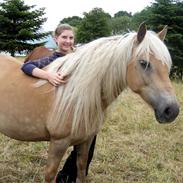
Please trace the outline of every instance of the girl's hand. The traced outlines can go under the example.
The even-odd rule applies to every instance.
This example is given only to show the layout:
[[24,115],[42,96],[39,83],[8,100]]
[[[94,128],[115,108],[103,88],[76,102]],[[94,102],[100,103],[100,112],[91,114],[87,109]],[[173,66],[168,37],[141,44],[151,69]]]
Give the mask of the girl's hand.
[[57,86],[62,85],[60,84],[65,84],[66,82],[63,77],[62,77],[60,73],[48,73],[48,75],[47,79],[52,85]]

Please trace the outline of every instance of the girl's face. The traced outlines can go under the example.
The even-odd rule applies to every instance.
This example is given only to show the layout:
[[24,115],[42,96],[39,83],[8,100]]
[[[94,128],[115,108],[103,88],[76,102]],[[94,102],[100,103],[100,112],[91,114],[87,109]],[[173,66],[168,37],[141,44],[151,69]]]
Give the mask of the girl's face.
[[72,30],[64,30],[59,36],[55,37],[55,40],[58,46],[59,51],[62,53],[66,54],[72,51],[72,49],[74,45],[74,34]]

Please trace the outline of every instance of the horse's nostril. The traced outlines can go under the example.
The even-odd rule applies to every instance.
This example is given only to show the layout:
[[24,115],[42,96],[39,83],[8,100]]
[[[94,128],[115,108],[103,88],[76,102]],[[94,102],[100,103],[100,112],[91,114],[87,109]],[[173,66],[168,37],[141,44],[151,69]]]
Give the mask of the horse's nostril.
[[168,105],[167,104],[165,108],[162,107],[161,109],[160,105],[158,109],[157,107],[155,110],[155,114],[157,121],[161,122],[159,123],[173,122],[178,115],[179,113],[179,106],[176,102],[175,104]]
[[165,108],[163,113],[165,121],[173,121],[177,116],[179,112],[179,106],[177,104],[173,104],[169,106],[168,106]]
[[172,111],[170,107],[168,107],[164,110],[164,114],[168,117],[171,115]]

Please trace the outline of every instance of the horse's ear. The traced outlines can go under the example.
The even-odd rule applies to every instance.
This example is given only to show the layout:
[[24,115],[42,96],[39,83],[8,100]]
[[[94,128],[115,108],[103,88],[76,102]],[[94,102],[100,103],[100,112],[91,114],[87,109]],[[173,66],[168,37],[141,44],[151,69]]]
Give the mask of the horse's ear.
[[144,21],[143,23],[140,24],[137,35],[137,39],[138,43],[141,43],[145,36],[147,28],[146,29],[146,25]]
[[163,42],[165,38],[167,33],[168,26],[167,25],[162,29],[164,30],[161,30],[158,34],[158,36]]

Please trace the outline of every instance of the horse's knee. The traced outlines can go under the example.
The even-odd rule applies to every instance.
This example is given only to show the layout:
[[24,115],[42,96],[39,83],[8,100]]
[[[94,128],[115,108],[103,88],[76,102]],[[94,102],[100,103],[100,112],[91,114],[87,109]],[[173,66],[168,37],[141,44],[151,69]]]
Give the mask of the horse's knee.
[[51,140],[49,148],[47,164],[45,171],[45,182],[48,183],[52,183],[56,174],[58,168],[61,160],[65,152],[69,145],[69,143],[67,139],[62,139],[60,140]]

